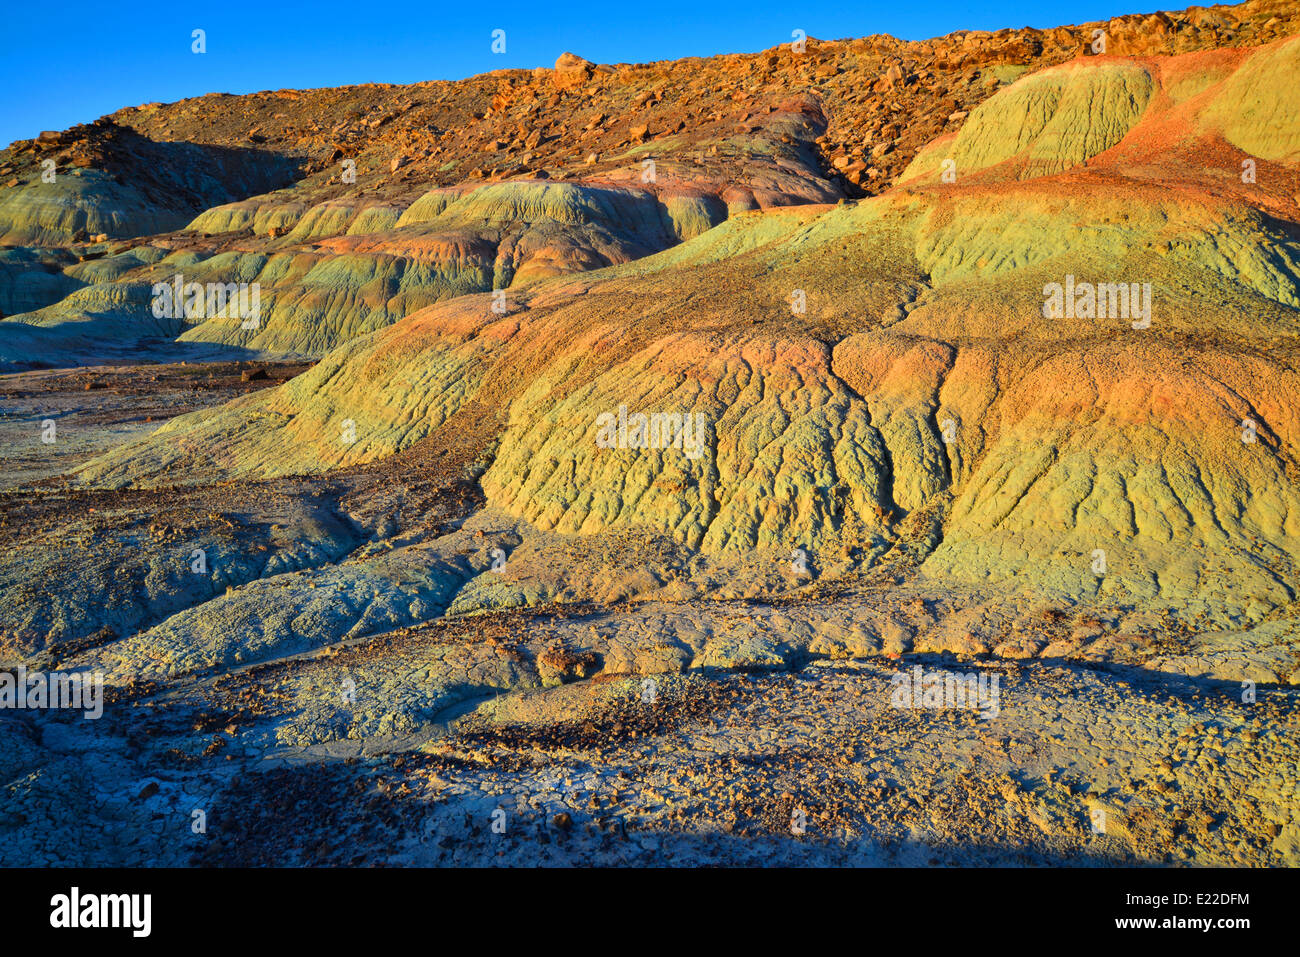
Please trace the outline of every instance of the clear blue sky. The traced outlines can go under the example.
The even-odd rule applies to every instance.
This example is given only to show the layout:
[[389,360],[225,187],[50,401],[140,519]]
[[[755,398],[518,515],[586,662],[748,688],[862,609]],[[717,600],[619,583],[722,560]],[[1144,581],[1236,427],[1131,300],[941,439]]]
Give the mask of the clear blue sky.
[[[597,62],[637,62],[730,52],[752,52],[788,42],[793,28],[823,40],[886,33],[906,39],[921,39],[963,29],[1066,25],[1156,8],[1143,0],[984,0],[905,0],[822,3],[805,7],[773,0],[613,0],[548,3],[379,0],[321,0],[314,2],[157,3],[152,1],[10,0],[0,18],[0,144],[93,119],[124,106],[218,92],[244,93],[270,89],[459,78],[499,68],[550,66],[565,49]],[[507,31],[507,53],[492,54],[490,33],[498,27]],[[206,30],[207,53],[191,53],[191,31]]]

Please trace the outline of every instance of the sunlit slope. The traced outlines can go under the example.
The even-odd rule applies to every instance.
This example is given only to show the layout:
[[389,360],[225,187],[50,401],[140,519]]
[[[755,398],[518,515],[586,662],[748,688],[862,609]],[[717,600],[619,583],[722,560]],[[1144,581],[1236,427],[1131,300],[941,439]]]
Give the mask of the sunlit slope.
[[[921,186],[855,204],[746,213],[662,254],[576,277],[538,280],[496,315],[490,296],[467,296],[439,304],[335,351],[296,381],[212,412],[179,418],[145,441],[89,463],[81,478],[107,484],[210,478],[213,461],[229,476],[315,472],[387,455],[433,433],[463,409],[494,419],[500,439],[482,485],[490,503],[538,528],[582,537],[618,528],[659,533],[709,555],[808,548],[815,555],[853,553],[868,562],[899,547],[920,548],[926,576],[965,584],[1018,582],[1047,594],[1131,602],[1156,599],[1257,619],[1289,605],[1299,583],[1293,559],[1300,547],[1300,408],[1294,344],[1300,324],[1295,200],[1274,186],[1186,168],[1176,150],[1162,181],[1143,130],[1182,106],[1158,86],[1141,118],[1106,156],[1142,150],[1145,175],[1094,160],[1085,168],[1028,178]],[[599,443],[602,417],[656,412],[703,417],[696,455],[669,443]],[[1067,312],[1046,310],[1054,284],[1080,295]],[[1143,76],[1176,75],[1179,63],[1156,61]],[[1096,101],[1127,112],[1126,99],[1107,94]],[[994,146],[972,139],[970,155],[993,155]],[[1113,63],[1073,66],[1113,74]],[[1119,287],[1133,299],[1120,313]]]

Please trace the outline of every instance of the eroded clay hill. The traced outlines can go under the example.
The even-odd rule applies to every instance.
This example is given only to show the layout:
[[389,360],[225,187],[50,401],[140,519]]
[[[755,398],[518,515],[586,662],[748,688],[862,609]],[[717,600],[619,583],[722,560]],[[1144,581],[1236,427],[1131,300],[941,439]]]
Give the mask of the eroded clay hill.
[[[566,635],[565,641],[622,671],[680,670],[695,665],[770,666],[809,651],[839,656],[912,649],[1123,660],[1228,679],[1294,680],[1300,541],[1297,112],[1286,107],[1300,82],[1300,40],[1167,56],[1091,56],[1025,76],[977,107],[959,129],[922,150],[894,189],[872,199],[733,211],[713,227],[659,252],[578,274],[539,276],[493,295],[462,294],[360,335],[328,352],[311,370],[278,387],[187,416],[92,460],[75,474],[83,489],[198,495],[203,489],[280,488],[309,475],[354,485],[380,467],[398,474],[433,449],[457,449],[483,499],[450,523],[412,526],[353,504],[360,529],[328,511],[277,506],[260,520],[276,531],[223,593],[186,596],[173,556],[206,539],[200,521],[170,539],[169,550],[132,555],[137,581],[168,580],[167,609],[139,604],[138,585],[101,583],[113,598],[114,630],[96,636],[103,593],[53,598],[17,584],[6,596],[10,655],[58,652],[121,679],[153,678],[299,653],[352,637],[413,625],[450,609],[455,614],[552,602],[642,602],[641,626]],[[710,601],[779,596],[805,608],[779,627],[723,627]],[[455,668],[487,668],[498,687],[532,679],[511,657],[436,668],[439,707],[478,681]],[[458,203],[518,202],[522,191],[555,186],[487,186],[441,208],[454,218]],[[636,415],[700,424],[698,432],[637,431]],[[636,205],[601,208],[623,231],[648,228]],[[17,546],[13,569],[67,567]],[[855,601],[827,604],[827,587],[848,589]],[[1053,624],[1074,608],[1079,623],[1066,633]],[[504,571],[491,568],[498,553],[510,557]]]
[[[0,159],[0,310],[0,438],[0,665],[105,675],[103,721],[45,708],[0,713],[0,862],[140,864],[429,863],[1171,863],[1294,866],[1300,859],[1297,764],[1300,549],[1300,19],[1293,4],[1254,2],[1053,30],[965,33],[917,44],[878,37],[680,63],[602,67],[565,55],[553,71],[495,73],[456,83],[269,93],[149,105],[10,149]],[[893,700],[898,677],[939,668],[1002,681],[994,715]],[[259,319],[154,314],[154,283],[258,284]],[[41,159],[69,172],[43,193]],[[207,834],[190,828],[196,806],[209,809]],[[485,827],[504,810],[508,834]]]
[[[877,194],[895,184],[926,143],[959,130],[988,144],[986,157],[959,151],[956,160],[973,168],[1015,144],[970,127],[967,113],[1018,77],[1044,67],[1093,57],[1101,30],[1106,54],[1129,57],[1255,46],[1300,30],[1294,4],[1254,0],[1239,6],[1131,16],[1071,27],[959,33],[918,43],[882,36],[678,62],[600,65],[566,54],[553,69],[500,71],[457,82],[209,96],[124,109],[91,125],[14,144],[0,154],[0,288],[0,311],[13,318],[0,339],[0,365],[48,364],[50,353],[88,358],[145,336],[261,353],[320,355],[347,339],[386,325],[430,304],[470,292],[522,287],[540,278],[628,262],[688,240],[741,212]],[[201,316],[155,319],[150,310],[152,285],[179,275],[198,283],[259,283],[261,322],[255,326]],[[1123,102],[1093,104],[1110,119],[1059,160],[1070,162],[1124,128],[1151,90],[1136,73],[1116,94]],[[52,184],[40,176],[47,161],[60,173]]]

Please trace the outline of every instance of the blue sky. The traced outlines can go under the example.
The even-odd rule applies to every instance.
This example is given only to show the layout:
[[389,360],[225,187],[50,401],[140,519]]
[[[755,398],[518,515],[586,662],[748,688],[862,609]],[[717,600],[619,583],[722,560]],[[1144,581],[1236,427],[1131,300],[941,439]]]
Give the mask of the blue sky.
[[[806,7],[772,0],[602,0],[545,4],[498,0],[492,3],[325,0],[310,3],[234,0],[181,6],[142,0],[115,4],[66,0],[58,3],[20,2],[6,4],[0,47],[0,144],[91,120],[124,106],[216,92],[248,93],[260,90],[459,78],[495,69],[551,65],[565,49],[597,62],[634,62],[765,49],[789,40],[793,28],[824,40],[887,33],[906,39],[921,39],[958,30],[1072,24],[1151,9],[1139,0],[1057,0],[1053,2],[941,0],[815,4]],[[207,53],[198,56],[190,51],[195,28],[206,30]],[[491,32],[498,28],[506,30],[506,54],[491,53]]]

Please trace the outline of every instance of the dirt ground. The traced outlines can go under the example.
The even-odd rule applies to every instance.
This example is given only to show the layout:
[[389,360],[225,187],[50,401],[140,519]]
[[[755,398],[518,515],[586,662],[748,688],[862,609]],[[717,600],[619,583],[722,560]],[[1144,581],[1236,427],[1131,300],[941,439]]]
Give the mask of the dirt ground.
[[[1009,657],[934,650],[922,640],[845,647],[830,641],[861,608],[919,603],[937,620],[951,611],[906,569],[890,569],[887,583],[864,576],[778,599],[686,597],[678,601],[552,602],[466,614],[417,614],[396,627],[358,625],[324,647],[287,643],[231,663],[181,665],[113,630],[92,630],[30,659],[49,668],[92,669],[113,662],[100,720],[61,710],[0,712],[0,864],[9,865],[304,865],[1091,864],[1294,865],[1300,860],[1296,770],[1300,753],[1300,699],[1293,687],[1263,681],[1247,696],[1240,681],[1141,666],[1118,654]],[[152,580],[148,564],[131,571],[140,539],[180,542],[221,518],[233,549],[276,548],[270,516],[305,500],[336,516],[335,547],[274,575],[257,566],[216,595],[176,592],[174,606],[141,610],[137,631],[260,588],[338,592],[337,604],[381,561],[416,575],[412,549],[447,542],[446,555],[488,547],[477,483],[486,444],[472,429],[453,430],[396,457],[318,478],[112,492],[79,488],[58,475],[95,452],[170,417],[286,380],[303,366],[226,364],[50,370],[3,376],[6,492],[0,495],[0,534],[12,556],[35,540],[76,544],[76,554],[112,567],[94,600],[118,606]],[[899,675],[966,675],[997,691],[984,707],[897,699]],[[69,446],[50,453],[39,442],[39,418],[56,416]],[[272,631],[255,617],[219,635],[224,644]],[[79,580],[56,554],[49,588],[70,587]],[[1044,634],[1071,624],[1060,613],[1039,616]]]

